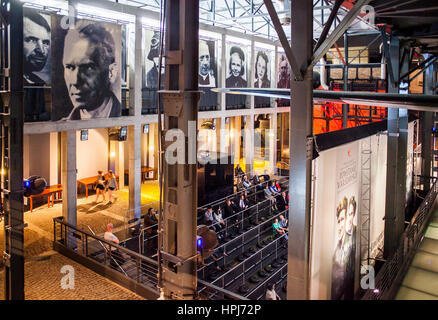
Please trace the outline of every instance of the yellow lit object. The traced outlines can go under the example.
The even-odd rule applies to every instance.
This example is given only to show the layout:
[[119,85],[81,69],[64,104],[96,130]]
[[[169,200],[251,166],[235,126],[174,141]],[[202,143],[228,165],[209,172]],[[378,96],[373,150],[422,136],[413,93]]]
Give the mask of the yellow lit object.
[[113,158],[115,157],[115,152],[114,151],[110,153],[110,157]]

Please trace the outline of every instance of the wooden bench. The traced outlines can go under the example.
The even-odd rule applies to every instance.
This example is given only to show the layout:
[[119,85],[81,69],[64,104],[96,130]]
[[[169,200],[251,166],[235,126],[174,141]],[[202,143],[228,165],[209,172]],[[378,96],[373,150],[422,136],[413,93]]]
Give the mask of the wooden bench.
[[35,198],[42,197],[47,195],[48,197],[48,208],[53,207],[54,203],[54,196],[58,194],[58,199],[61,195],[63,189],[61,184],[57,184],[57,185],[50,186],[45,189],[41,194],[37,195],[32,195],[29,197],[30,203],[30,212],[34,211],[33,210],[33,199]]
[[[90,185],[94,185],[98,177],[97,175],[95,175],[97,176],[80,179],[77,180],[78,187],[80,185],[81,185],[85,186],[86,196],[87,199],[88,197],[88,186]],[[104,176],[106,180],[108,180],[110,175],[106,174]],[[116,176],[116,180],[118,180],[118,176]]]

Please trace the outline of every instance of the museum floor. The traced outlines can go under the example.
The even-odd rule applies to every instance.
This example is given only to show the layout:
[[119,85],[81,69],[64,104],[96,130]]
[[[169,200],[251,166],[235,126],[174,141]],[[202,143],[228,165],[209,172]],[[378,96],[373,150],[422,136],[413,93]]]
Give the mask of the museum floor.
[[436,210],[427,230],[424,238],[404,279],[396,297],[397,300],[438,300],[438,210]]

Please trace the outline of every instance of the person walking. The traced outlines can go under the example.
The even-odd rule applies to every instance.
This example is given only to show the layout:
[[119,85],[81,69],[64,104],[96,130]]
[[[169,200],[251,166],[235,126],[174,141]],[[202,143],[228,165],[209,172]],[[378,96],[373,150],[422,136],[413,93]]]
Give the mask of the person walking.
[[108,182],[107,189],[109,197],[109,201],[108,204],[112,204],[113,191],[114,191],[118,189],[116,178],[112,170],[109,170],[108,175]]
[[96,182],[95,181],[96,198],[95,202],[97,203],[98,201],[99,195],[102,195],[103,199],[104,202],[105,200],[105,192],[106,182],[105,178],[103,174],[103,171],[99,170],[98,171],[98,176]]

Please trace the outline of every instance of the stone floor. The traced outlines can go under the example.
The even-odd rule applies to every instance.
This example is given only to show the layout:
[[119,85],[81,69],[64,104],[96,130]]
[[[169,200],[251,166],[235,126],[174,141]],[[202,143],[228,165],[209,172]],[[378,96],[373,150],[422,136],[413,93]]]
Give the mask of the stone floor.
[[[87,268],[77,263],[54,251],[48,251],[43,254],[33,258],[29,258],[25,264],[25,299],[28,300],[144,300],[142,297],[99,275]],[[66,276],[61,270],[63,266],[69,266],[73,267],[74,273],[74,282],[69,283],[66,281],[63,282],[75,286],[71,289],[63,289],[61,285],[62,278]],[[4,270],[0,274],[0,300],[4,300]]]
[[[47,202],[35,206],[32,212],[28,211],[24,212],[24,221],[29,225],[24,231],[24,247],[26,263],[26,296],[32,299],[131,299],[130,295],[126,293],[121,293],[120,298],[117,298],[117,292],[122,288],[102,277],[99,277],[93,272],[81,266],[80,270],[85,282],[78,282],[84,284],[84,289],[78,288],[76,292],[59,291],[57,279],[62,277],[59,270],[63,265],[76,263],[58,254],[49,254],[49,259],[40,261],[41,255],[44,257],[52,249],[53,233],[53,218],[62,216],[62,201],[55,201],[54,207],[47,208]],[[126,188],[115,192],[115,199],[112,204],[108,204],[108,197],[104,202],[100,196],[99,202],[95,204],[96,195],[92,194],[87,198],[83,195],[78,195],[77,208],[77,226],[89,231],[88,226],[98,235],[104,234],[107,223],[113,223],[116,231],[124,229],[129,205],[129,192]],[[159,194],[157,181],[146,181],[142,186],[141,204],[146,205],[158,201]],[[87,280],[93,278],[105,287],[110,283],[118,288],[108,292],[104,289],[100,290],[89,290],[100,286],[95,282],[90,282],[96,284],[87,286]],[[0,239],[4,239],[4,222],[0,222]],[[4,252],[4,241],[0,241],[0,252]],[[0,272],[0,288],[3,288],[3,276]],[[57,285],[51,285],[55,278]],[[128,291],[134,299],[137,296]],[[40,279],[41,274],[47,275]],[[3,290],[0,289],[2,300]],[[3,267],[1,260],[0,267]],[[43,289],[45,287],[50,289]]]
[[405,277],[399,290],[396,296],[396,300],[438,300],[438,210],[436,210],[432,218],[422,242]]

